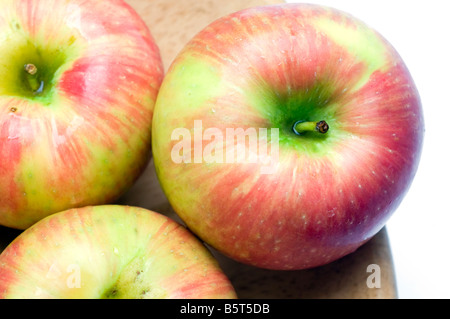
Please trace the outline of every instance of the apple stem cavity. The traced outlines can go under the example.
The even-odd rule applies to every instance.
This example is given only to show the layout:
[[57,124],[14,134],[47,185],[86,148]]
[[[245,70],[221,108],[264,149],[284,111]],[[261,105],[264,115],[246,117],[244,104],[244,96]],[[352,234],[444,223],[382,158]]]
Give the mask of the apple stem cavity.
[[329,129],[329,124],[325,121],[324,120],[317,122],[313,122],[299,121],[294,124],[293,129],[296,134],[299,135],[306,132],[317,132],[323,134],[327,133]]
[[25,64],[24,68],[26,72],[26,78],[30,87],[33,92],[33,93],[38,94],[42,92],[43,91],[44,83],[43,81],[39,81],[38,76],[38,71],[37,67],[33,64]]

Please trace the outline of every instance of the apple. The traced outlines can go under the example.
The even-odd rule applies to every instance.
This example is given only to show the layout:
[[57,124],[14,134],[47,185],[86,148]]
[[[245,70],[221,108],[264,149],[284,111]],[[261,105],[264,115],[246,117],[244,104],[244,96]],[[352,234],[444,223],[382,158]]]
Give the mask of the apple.
[[34,0],[6,0],[1,3],[0,18],[0,144],[0,225],[20,229],[25,229],[49,214],[75,207],[112,203],[131,186],[146,166],[151,154],[151,125],[155,100],[164,73],[159,50],[147,26],[133,9],[123,1],[70,0],[66,1]]
[[106,298],[134,299],[139,298],[174,298],[178,299],[191,298],[237,298],[234,289],[209,251],[196,237],[183,226],[166,216],[142,208],[118,205],[104,205],[70,209],[44,218],[20,234],[0,255],[0,298],[20,299],[25,298],[81,298],[85,299]]
[[334,8],[304,4],[282,4],[246,9],[218,19],[199,32],[182,50],[171,65],[162,84],[155,107],[152,131],[152,148],[157,175],[163,189],[175,211],[192,231],[218,251],[240,262],[263,268],[287,270],[317,267],[338,259],[354,251],[377,233],[395,211],[408,191],[419,165],[424,133],[424,120],[419,94],[405,63],[390,43],[377,32],[355,17]]

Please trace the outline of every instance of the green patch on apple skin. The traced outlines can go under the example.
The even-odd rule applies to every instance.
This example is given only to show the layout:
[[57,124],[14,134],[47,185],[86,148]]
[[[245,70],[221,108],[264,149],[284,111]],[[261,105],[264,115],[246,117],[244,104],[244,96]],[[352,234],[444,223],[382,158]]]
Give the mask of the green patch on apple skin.
[[357,84],[351,90],[356,91],[366,84],[372,74],[376,70],[383,70],[388,64],[386,48],[381,36],[362,23],[357,24],[351,27],[348,26],[328,18],[320,18],[315,23],[316,28],[324,33],[336,43],[344,47],[347,52],[351,52],[357,61],[363,62],[366,67],[366,71]]
[[136,257],[127,264],[120,272],[112,285],[104,291],[100,298],[103,299],[160,299],[167,298],[167,292],[163,289],[156,285],[151,284],[158,281],[155,277],[155,274],[150,269],[148,261],[151,257],[144,258],[139,256],[140,253],[145,256],[144,252],[139,252]]
[[[0,74],[2,74],[2,84],[0,87],[0,95],[12,96],[27,99],[31,101],[38,102],[46,106],[50,105],[56,90],[56,85],[62,73],[72,65],[68,61],[74,61],[80,55],[83,45],[72,45],[80,39],[70,32],[60,32],[66,35],[62,39],[48,39],[48,42],[39,39],[33,39],[21,29],[19,23],[13,23],[9,34],[4,35],[0,42]],[[38,69],[34,79],[43,86],[38,92],[30,86],[29,75],[25,70],[26,64],[33,64]]]
[[[169,92],[169,94],[164,94],[158,97],[158,98],[163,105],[170,104],[172,109],[177,109],[184,110],[189,109],[191,110],[196,108],[205,106],[205,102],[214,97],[220,96],[225,93],[221,75],[214,67],[198,58],[190,55],[184,55],[181,61],[177,61],[167,76],[170,79],[163,81],[164,90],[162,87],[160,92]],[[167,108],[160,108],[162,113]]]
[[[209,101],[225,94],[227,88],[222,84],[223,79],[219,71],[209,64],[194,56],[188,55],[184,55],[174,62],[162,85],[156,102],[152,125],[153,135],[153,149],[158,150],[165,147],[165,143],[160,145],[161,138],[156,136],[166,136],[170,138],[174,127],[170,125],[166,125],[166,121],[173,121],[177,119],[188,110],[193,113],[199,109],[207,107]],[[192,125],[192,123],[177,122],[176,126]]]
[[[254,93],[247,95],[249,103],[259,110],[261,117],[269,119],[270,128],[279,128],[279,144],[281,147],[286,146],[294,149],[299,153],[311,156],[321,156],[329,151],[329,149],[335,145],[335,141],[343,138],[346,133],[341,130],[336,113],[339,106],[338,101],[333,100],[333,89],[331,84],[317,82],[313,87],[299,90],[280,93],[270,89],[267,85],[259,84],[258,89],[247,90]],[[324,134],[314,131],[308,131],[297,134],[294,130],[295,124],[299,122],[318,122],[320,121],[326,121],[330,128],[328,132]]]

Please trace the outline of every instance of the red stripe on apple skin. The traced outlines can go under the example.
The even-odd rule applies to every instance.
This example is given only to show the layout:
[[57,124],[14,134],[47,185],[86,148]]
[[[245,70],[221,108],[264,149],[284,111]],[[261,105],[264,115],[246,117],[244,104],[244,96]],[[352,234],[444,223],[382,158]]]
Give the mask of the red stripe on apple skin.
[[[0,189],[9,191],[9,196],[0,198],[0,205],[2,213],[0,219],[3,225],[14,225],[16,220],[21,220],[24,224],[29,222],[29,214],[35,213],[37,218],[40,213],[33,200],[40,200],[43,206],[60,205],[60,201],[63,197],[60,192],[69,189],[72,185],[73,198],[77,197],[79,184],[73,185],[69,182],[78,176],[83,177],[82,169],[92,157],[83,149],[82,140],[74,139],[72,135],[67,132],[70,127],[70,123],[65,122],[66,117],[58,121],[39,104],[28,104],[12,99],[10,104],[16,106],[17,110],[13,113],[7,115],[8,121],[2,123],[1,135],[3,139],[0,148],[0,171],[2,175]],[[48,189],[48,194],[58,191],[50,199],[45,196],[32,199],[35,190],[45,193]],[[27,189],[27,179],[31,179],[32,187]],[[33,166],[42,168],[37,171],[31,170]],[[42,167],[42,159],[47,164]]]
[[[374,160],[382,162],[382,167],[391,168],[391,180],[395,180],[400,187],[413,178],[408,172],[416,172],[422,146],[422,134],[424,130],[424,124],[419,95],[415,88],[409,72],[403,63],[399,60],[392,63],[392,67],[384,72],[378,71],[374,72],[366,84],[357,92],[346,97],[343,101],[343,106],[337,115],[342,118],[341,125],[342,129],[353,134],[378,152],[374,156]],[[359,143],[355,140],[355,146]]]
[[[150,65],[144,66],[141,59],[132,59],[131,57],[117,56],[101,56],[87,57],[77,60],[72,69],[64,73],[57,87],[71,102],[75,110],[86,119],[96,123],[100,120],[104,120],[111,126],[107,129],[119,134],[124,133],[121,138],[125,140],[127,135],[132,131],[138,131],[150,126],[153,112],[150,101],[155,101],[158,89],[149,85],[149,79],[152,79]],[[156,78],[150,82],[161,82],[163,78]]]
[[[228,73],[223,76],[229,76],[237,86],[246,86],[257,78],[267,82],[268,86],[276,92],[294,91],[312,87],[320,80],[334,80],[332,84],[337,92],[347,89],[360,79],[362,74],[367,70],[367,66],[354,57],[352,53],[330,39],[324,34],[320,33],[312,26],[304,23],[326,15],[330,18],[339,19],[332,11],[305,11],[299,10],[291,12],[279,7],[272,10],[261,10],[260,14],[257,7],[250,16],[239,12],[232,15],[228,18],[226,24],[219,21],[210,25],[202,31],[200,36],[193,39],[185,49],[190,51],[217,67],[226,67],[221,70]],[[289,22],[285,20],[278,20],[278,15],[292,15],[296,17]],[[357,28],[348,20],[344,20],[348,28]],[[266,40],[269,34],[274,34],[270,41]],[[258,20],[258,13],[262,18]]]
[[[171,278],[162,282],[161,285],[167,289],[170,294],[170,298],[177,299],[195,299],[200,295],[208,295],[210,299],[221,298],[235,298],[235,295],[231,292],[226,275],[218,268],[215,269],[208,264],[192,263],[190,266],[185,268],[176,274]],[[190,272],[196,272],[201,273],[202,266],[204,269],[201,280],[189,281],[187,279]],[[222,280],[218,280],[217,278],[222,278]],[[183,286],[179,284],[183,282]]]
[[[159,278],[157,285],[166,290],[169,298],[182,299],[196,298],[200,295],[209,296],[209,298],[226,297],[233,297],[234,295],[230,290],[229,281],[218,266],[217,260],[213,258],[204,260],[201,255],[203,247],[192,242],[192,233],[179,224],[176,228],[171,220],[159,228],[158,232],[154,234],[155,241],[149,250],[157,252],[164,258],[162,254],[166,253],[179,261],[180,266],[167,269],[170,276]],[[177,238],[178,242],[174,242],[173,238]],[[197,274],[198,277],[193,277],[192,274]],[[203,262],[199,262],[202,258]]]
[[[377,71],[373,73],[366,85],[353,94],[347,96],[343,101],[343,106],[338,112],[338,116],[347,119],[340,124],[344,130],[351,132],[359,136],[371,137],[375,137],[392,140],[392,143],[399,142],[408,143],[402,147],[413,155],[415,149],[422,146],[417,139],[405,138],[406,137],[418,137],[417,132],[423,131],[424,125],[420,108],[420,101],[418,92],[413,88],[410,76],[408,71],[403,64],[394,63],[390,69],[384,72]],[[411,147],[415,148],[411,151]]]
[[[139,17],[137,13],[124,0],[109,0],[107,9],[101,1],[72,0],[68,3],[63,1],[52,1],[52,8],[48,8],[49,2],[37,0],[14,0],[15,9],[21,21],[24,21],[26,28],[32,36],[37,36],[39,32],[46,31],[47,35],[53,33],[50,31],[59,32],[60,30],[52,28],[52,24],[47,22],[66,19],[67,24],[74,28],[78,29],[84,38],[88,41],[95,40],[101,37],[125,34],[132,34],[137,37],[145,35],[148,29],[145,23]],[[136,21],[142,21],[141,23],[136,23]],[[148,45],[154,45],[149,42]]]
[[14,256],[20,256],[23,250],[21,247],[20,243],[16,243],[18,244],[10,245],[8,252],[4,253],[2,257],[2,262],[0,265],[0,287],[3,289],[0,289],[0,299],[6,299],[9,293],[9,289],[6,288],[13,285],[15,285],[18,281],[17,275],[19,268],[24,265],[19,265]]
[[[21,145],[16,137],[16,131],[15,133],[16,126],[14,123],[16,118],[12,112],[9,116],[9,120],[0,122],[0,176],[3,176],[0,180],[0,189],[8,194],[8,196],[0,196],[0,208],[4,211],[13,211],[17,210],[18,206],[17,198],[21,192],[20,188],[15,182],[15,174],[16,168],[20,161],[22,149]],[[0,110],[0,114],[3,111],[9,108],[5,108],[4,110]]]

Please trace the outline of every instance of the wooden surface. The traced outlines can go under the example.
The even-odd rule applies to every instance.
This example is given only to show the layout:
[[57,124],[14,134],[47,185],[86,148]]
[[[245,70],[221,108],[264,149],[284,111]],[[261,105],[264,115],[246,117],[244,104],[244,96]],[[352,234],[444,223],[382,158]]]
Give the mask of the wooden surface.
[[[211,249],[235,287],[239,297],[251,299],[256,298],[341,298],[345,299],[372,298],[397,298],[397,293],[394,270],[387,233],[384,228],[378,235],[354,253],[328,265],[310,270],[296,271],[271,271],[240,264]],[[175,56],[188,40],[209,23],[221,16],[243,8],[258,5],[280,3],[276,0],[135,0],[127,0],[138,12],[146,22],[159,46],[166,70]],[[165,214],[181,222],[170,206],[158,183],[152,160],[146,170],[130,191],[117,203],[142,207]],[[381,288],[368,288],[367,281],[371,273],[366,268],[373,263],[380,267],[381,279]],[[20,232],[0,227],[0,252]]]

